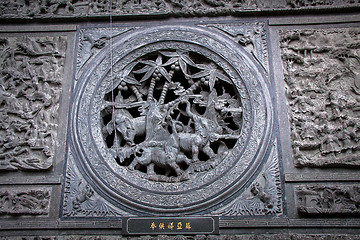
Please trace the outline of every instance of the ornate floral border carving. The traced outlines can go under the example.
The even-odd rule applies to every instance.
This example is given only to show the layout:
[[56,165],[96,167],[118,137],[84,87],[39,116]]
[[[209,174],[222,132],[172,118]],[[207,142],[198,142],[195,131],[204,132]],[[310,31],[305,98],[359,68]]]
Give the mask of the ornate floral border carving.
[[283,208],[281,180],[279,165],[279,158],[277,150],[278,147],[276,143],[272,146],[272,151],[263,169],[252,185],[248,188],[237,198],[227,205],[214,212],[214,214],[224,216],[245,216],[250,215],[254,216],[259,215],[270,215],[279,216],[283,214]]

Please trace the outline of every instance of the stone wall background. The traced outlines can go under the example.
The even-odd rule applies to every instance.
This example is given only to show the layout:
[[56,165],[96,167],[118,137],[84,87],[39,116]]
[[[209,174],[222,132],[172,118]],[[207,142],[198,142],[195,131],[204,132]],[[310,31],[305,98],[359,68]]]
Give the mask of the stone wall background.
[[[198,16],[211,17],[211,21],[255,22],[260,19],[266,21],[269,75],[275,86],[277,120],[280,133],[279,146],[281,158],[282,180],[284,187],[284,216],[256,219],[248,218],[220,218],[220,236],[141,237],[141,239],[358,239],[360,234],[360,177],[359,173],[360,131],[360,35],[360,16],[358,12],[360,5],[358,1],[219,1],[207,0],[194,2],[177,0],[131,1],[113,1],[112,12],[115,24],[127,24],[126,16],[135,24],[135,16],[151,23],[199,21]],[[0,1],[0,128],[0,235],[4,239],[121,239],[121,220],[60,220],[61,194],[64,183],[66,137],[71,88],[73,84],[77,27],[92,24],[109,24],[109,1],[22,1]]]

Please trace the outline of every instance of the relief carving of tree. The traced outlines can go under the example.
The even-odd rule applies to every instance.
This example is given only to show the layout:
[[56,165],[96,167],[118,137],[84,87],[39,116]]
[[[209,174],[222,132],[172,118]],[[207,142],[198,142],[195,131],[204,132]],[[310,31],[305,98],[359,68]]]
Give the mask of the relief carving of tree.
[[104,141],[116,159],[119,165],[144,176],[145,178],[156,181],[186,181],[194,171],[204,171],[215,166],[228,151],[232,149],[241,133],[242,111],[241,103],[232,86],[232,82],[225,72],[212,61],[196,53],[179,50],[166,49],[148,54],[141,58],[123,67],[121,71],[115,73],[104,97],[104,108],[101,113],[102,119]]

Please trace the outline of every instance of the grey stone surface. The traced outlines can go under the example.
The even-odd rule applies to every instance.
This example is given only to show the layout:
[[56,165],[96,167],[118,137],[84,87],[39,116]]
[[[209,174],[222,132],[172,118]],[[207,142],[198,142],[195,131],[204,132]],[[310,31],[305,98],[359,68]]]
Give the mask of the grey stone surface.
[[1,58],[0,63],[1,70],[0,91],[0,116],[0,133],[1,137],[0,144],[0,171],[13,171],[22,170],[26,171],[41,170],[48,170],[52,167],[57,137],[58,111],[64,67],[64,56],[66,48],[66,37],[27,37],[5,37],[1,38],[0,53]]
[[195,1],[185,0],[158,0],[154,1],[148,0],[128,0],[124,1],[116,0],[112,1],[112,5],[110,8],[110,1],[85,0],[77,1],[64,1],[60,0],[46,1],[38,0],[28,1],[24,0],[12,1],[1,0],[0,5],[0,17],[4,19],[12,19],[16,18],[25,19],[67,18],[78,18],[109,16],[110,10],[114,16],[126,16],[130,17],[139,16],[203,16],[226,15],[236,15],[244,12],[251,13],[261,11],[268,11],[305,10],[320,9],[324,11],[337,9],[358,8],[360,4],[356,1],[350,0],[327,0],[323,1],[303,0],[291,0],[287,1],[283,0],[270,1],[264,0],[199,0]]
[[[0,1],[0,239],[74,239],[244,239],[360,239],[359,196],[359,98],[359,1],[329,1],[255,0],[251,1],[175,0],[114,0],[111,11],[107,0],[33,0]],[[122,236],[122,216],[151,215],[155,217],[173,215],[219,215],[220,235],[154,236]],[[289,118],[292,131],[288,130]]]
[[[71,141],[68,157],[66,186],[63,216],[85,217],[70,208],[78,207],[73,191],[84,192],[83,205],[97,192],[103,198],[104,205],[112,195],[113,203],[119,210],[106,212],[121,216],[130,215],[129,209],[138,214],[172,214],[191,210],[188,214],[199,211],[204,207],[216,209],[226,199],[236,198],[240,191],[235,186],[256,180],[246,194],[252,195],[253,201],[247,201],[247,196],[235,200],[247,210],[233,210],[246,215],[282,214],[281,186],[276,145],[267,148],[272,137],[272,103],[268,87],[266,35],[264,23],[241,23],[207,24],[201,23],[200,27],[193,25],[160,26],[152,29],[139,25],[112,28],[84,28],[79,30],[79,45],[76,64],[76,82],[70,119]],[[230,197],[221,193],[216,203],[211,199],[224,189],[238,193]],[[263,177],[251,177],[255,168],[263,168],[266,163],[268,169],[262,171]],[[264,157],[267,149],[272,152],[271,157]],[[252,204],[260,206],[255,210],[250,210]],[[83,184],[83,190],[77,189],[78,183]],[[79,174],[72,174],[72,169],[78,169]],[[230,205],[225,212],[232,212]],[[97,210],[92,212],[102,216]],[[108,190],[98,192],[99,188]]]
[[333,29],[331,30],[310,30],[284,31],[280,33],[283,64],[286,86],[286,95],[288,104],[294,162],[298,167],[305,166],[320,167],[333,166],[342,167],[359,166],[359,152],[360,148],[359,135],[360,118],[359,113],[360,87],[359,80],[360,62],[358,57],[359,29]]
[[14,216],[29,215],[48,215],[49,211],[50,204],[51,188],[41,187],[16,188],[6,187],[7,188],[2,187],[0,191],[0,215],[10,215]]

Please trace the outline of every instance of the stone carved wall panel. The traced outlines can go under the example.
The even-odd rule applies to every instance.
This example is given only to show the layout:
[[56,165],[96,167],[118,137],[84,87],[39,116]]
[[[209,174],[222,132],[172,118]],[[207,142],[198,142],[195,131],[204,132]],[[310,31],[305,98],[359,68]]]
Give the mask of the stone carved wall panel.
[[226,216],[248,216],[246,215],[254,216],[258,215],[279,216],[283,214],[283,208],[280,173],[279,166],[279,157],[277,151],[277,145],[275,142],[270,157],[269,155],[268,161],[252,185],[245,190],[240,196],[227,205],[214,212],[215,215]]
[[21,188],[21,189],[6,187],[2,187],[0,191],[0,215],[10,215],[14,216],[25,215],[49,215],[49,209],[51,193],[51,188],[38,187],[38,188],[33,187]]
[[47,170],[52,167],[57,133],[58,117],[57,111],[58,111],[64,67],[64,55],[66,48],[66,37],[58,36],[60,37],[0,37],[0,66],[1,70],[0,75],[0,171],[33,170]]
[[81,175],[73,160],[73,157],[70,153],[69,160],[69,168],[67,169],[66,176],[65,198],[64,199],[62,209],[62,215],[68,217],[104,217],[125,216],[126,213],[115,207],[101,198],[86,181]]
[[205,26],[214,30],[216,30],[226,34],[234,41],[241,45],[247,52],[253,56],[256,60],[264,69],[267,74],[269,70],[268,67],[267,43],[266,41],[267,37],[265,28],[265,24],[261,22],[255,23],[248,22],[250,23],[226,24],[215,24],[199,25],[201,26]]
[[355,184],[337,185],[319,185],[303,185],[297,186],[295,190],[296,194],[297,206],[297,211],[300,215],[305,216],[342,216],[360,216],[360,186]]
[[150,15],[165,16],[203,16],[226,15],[235,15],[244,12],[248,12],[272,10],[288,10],[315,9],[353,8],[359,7],[358,1],[348,0],[344,1],[340,0],[315,1],[311,0],[291,0],[287,1],[283,0],[272,1],[262,0],[199,0],[195,1],[185,0],[158,0],[154,1],[150,0],[116,0],[112,1],[112,5],[110,8],[110,1],[102,0],[98,0],[60,1],[62,0],[48,1],[37,0],[29,1],[24,0],[10,1],[2,0],[0,3],[0,17],[6,19],[17,18],[28,19],[61,18],[69,18],[94,17],[109,16],[110,10],[114,16],[122,16],[141,15],[146,16]]
[[360,29],[333,29],[331,30],[310,30],[284,31],[280,33],[281,39],[281,46],[285,80],[286,84],[286,93],[291,130],[291,135],[294,163],[298,166],[324,167],[329,166],[345,167],[360,166],[359,158],[360,150],[360,111],[360,61],[359,57]]
[[[209,27],[170,25],[151,28],[140,27],[84,28],[79,30],[76,83],[70,115],[68,160],[62,213],[63,217],[83,217],[122,216],[132,214],[188,214],[215,209],[221,201],[231,199],[239,194],[239,188],[249,181],[254,181],[253,171],[267,162],[266,154],[272,133],[272,107],[267,76],[263,64],[266,60],[267,50],[249,51],[237,41],[232,40],[222,31],[212,31]],[[263,205],[270,205],[263,190],[269,177],[272,189],[271,200],[276,202],[276,214],[282,214],[282,202],[279,195],[277,153],[273,152],[273,159],[268,162],[272,167],[273,172],[263,172],[267,177],[259,177],[251,190]],[[91,54],[84,54],[83,47],[87,44],[87,50],[94,48],[88,43],[97,38],[103,38],[103,43]],[[264,24],[223,25],[227,28],[256,30]],[[264,37],[254,37],[252,45],[263,46]],[[101,201],[105,213],[91,207],[95,201]],[[266,215],[266,211],[259,210],[259,215]],[[223,188],[228,191],[219,193]]]

